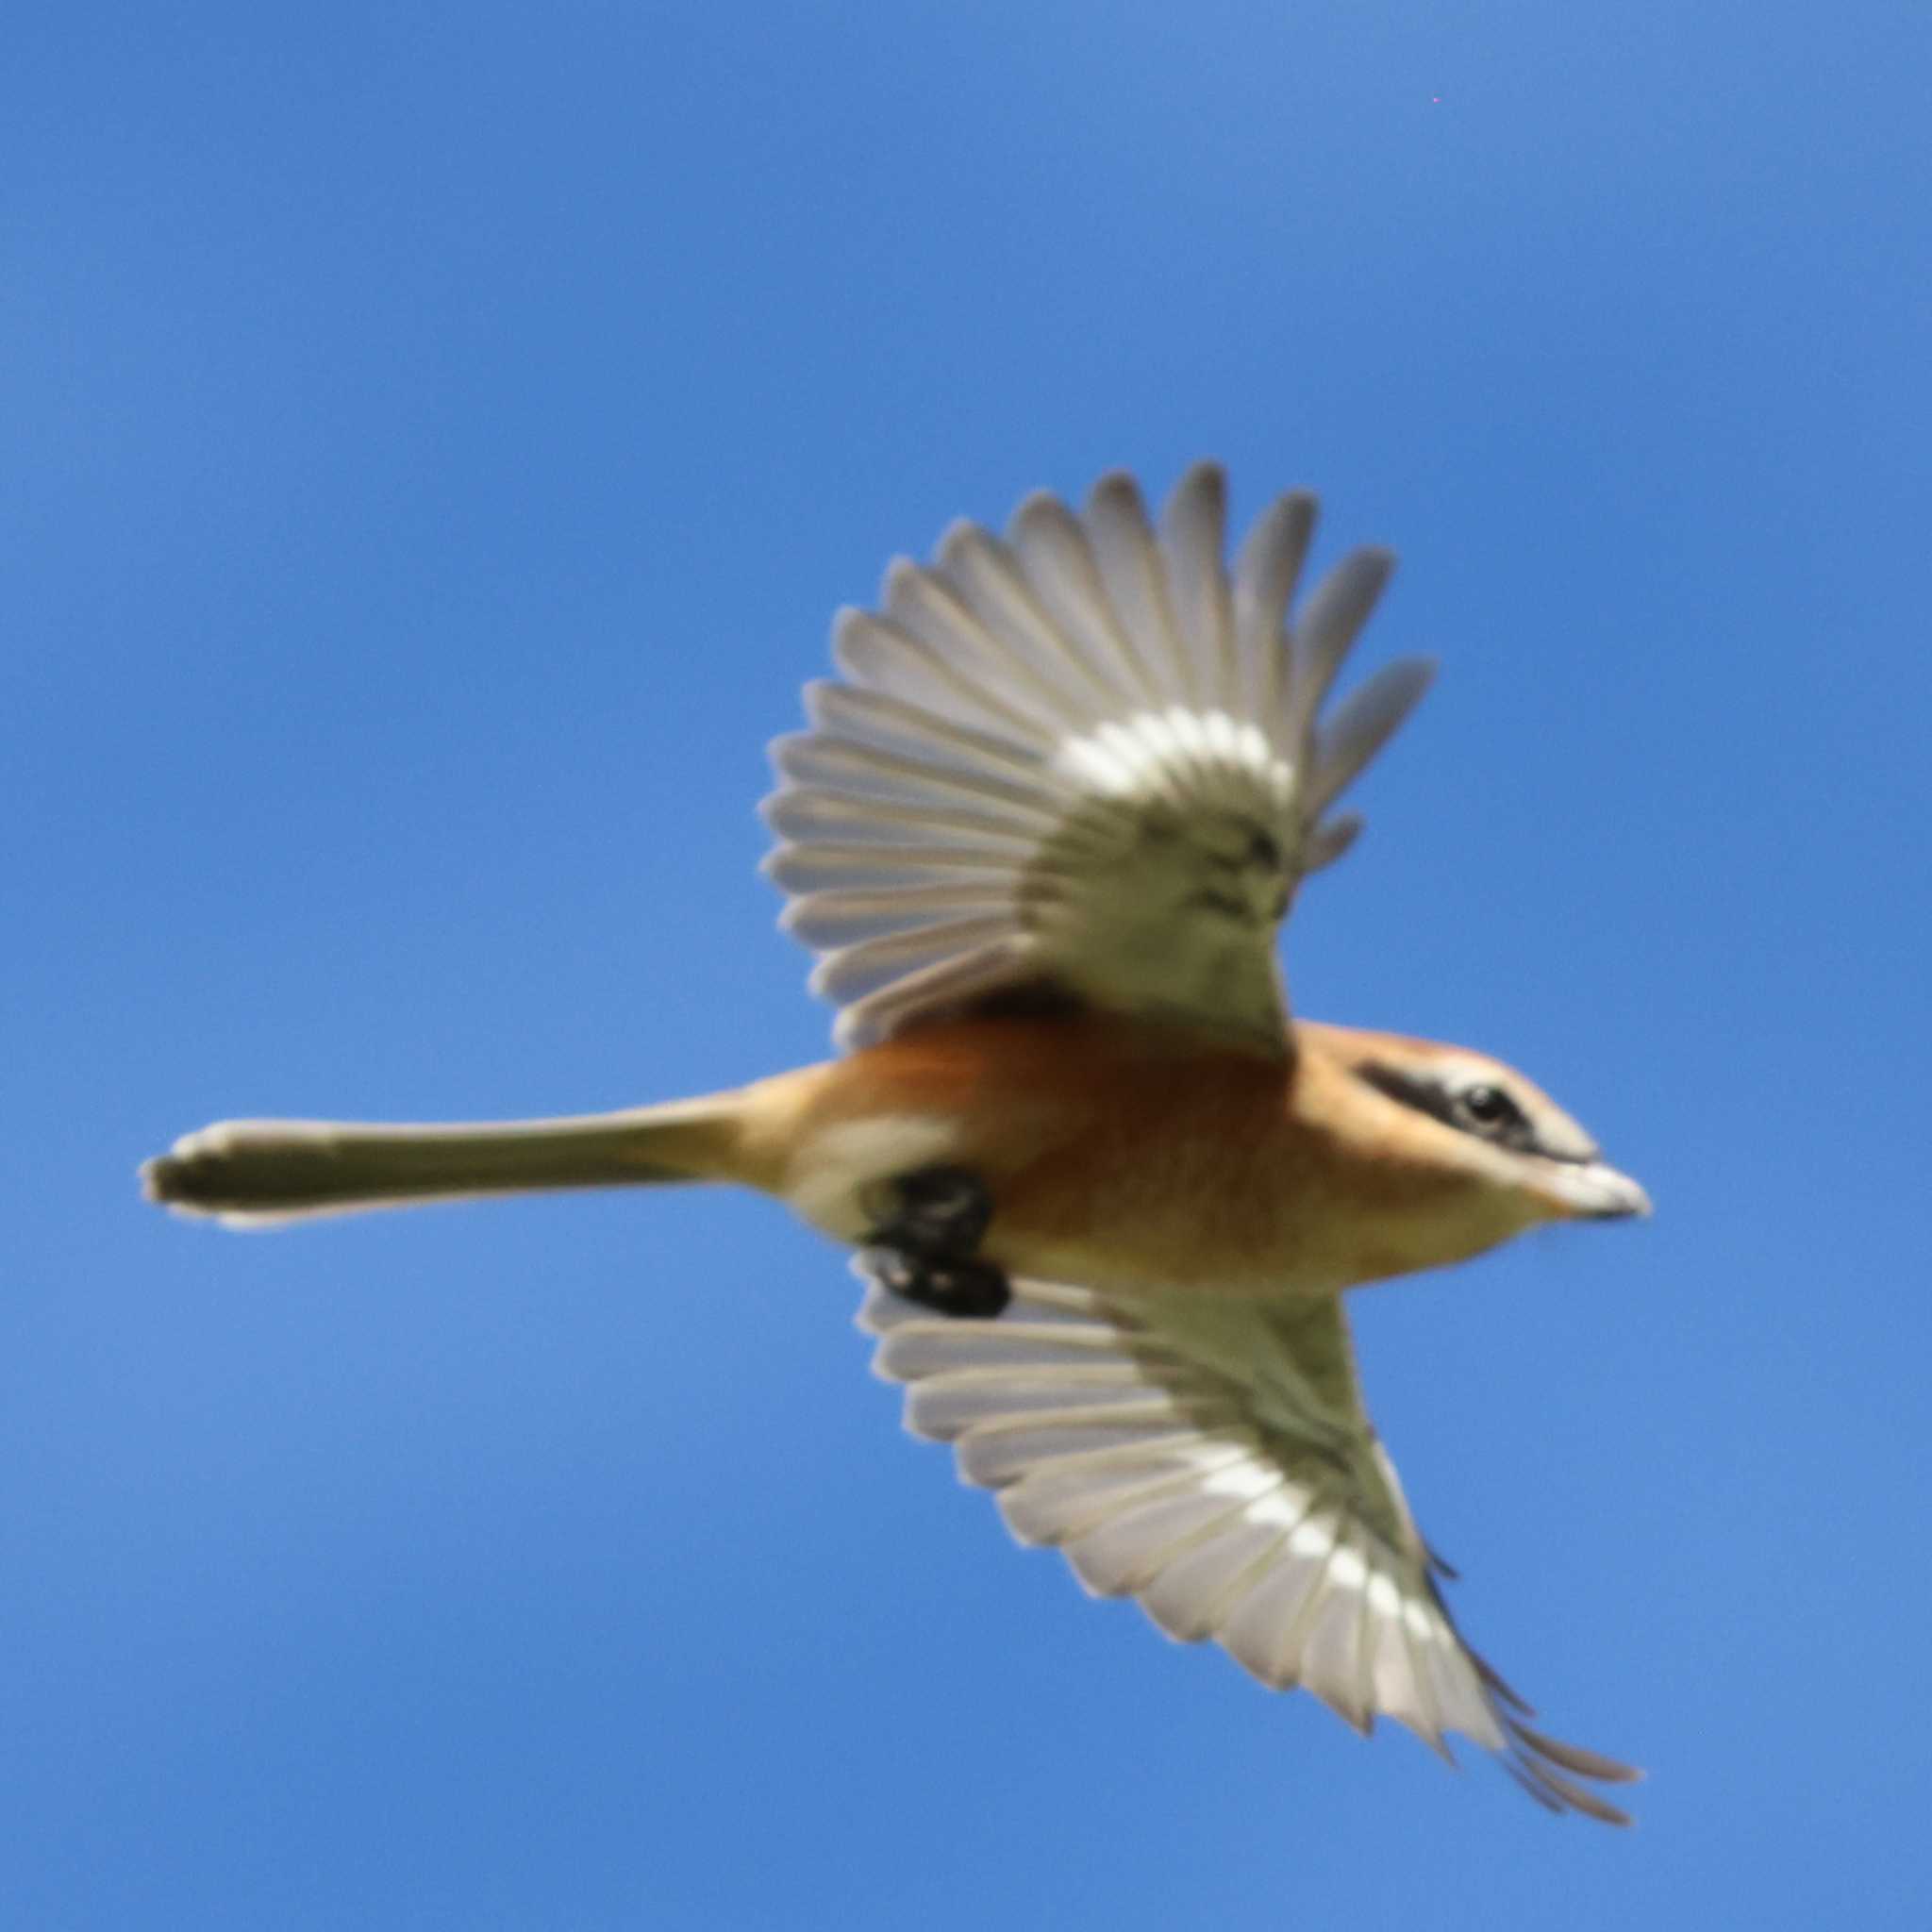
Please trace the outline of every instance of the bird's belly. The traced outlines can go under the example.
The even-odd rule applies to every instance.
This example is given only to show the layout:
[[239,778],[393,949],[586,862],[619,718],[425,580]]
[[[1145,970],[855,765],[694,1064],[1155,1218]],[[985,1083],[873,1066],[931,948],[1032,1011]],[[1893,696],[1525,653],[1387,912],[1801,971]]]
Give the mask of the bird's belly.
[[1303,1217],[1291,1175],[1263,1170],[1252,1150],[1185,1131],[1185,1121],[1138,1131],[1123,1123],[1011,1172],[994,1192],[994,1215],[984,1243],[986,1256],[1009,1272],[1121,1291],[1195,1288],[1233,1292],[1281,1292],[1307,1274]]
[[1216,1067],[1163,1056],[1074,1058],[1061,1030],[1038,1041],[916,1038],[917,1052],[886,1047],[828,1068],[792,1145],[780,1191],[802,1218],[842,1241],[860,1241],[878,1223],[892,1177],[938,1164],[968,1168],[987,1186],[992,1215],[980,1253],[1009,1273],[1122,1291],[1191,1287],[1251,1293],[1331,1285],[1312,1278],[1304,1208],[1276,1071],[1249,1061]]

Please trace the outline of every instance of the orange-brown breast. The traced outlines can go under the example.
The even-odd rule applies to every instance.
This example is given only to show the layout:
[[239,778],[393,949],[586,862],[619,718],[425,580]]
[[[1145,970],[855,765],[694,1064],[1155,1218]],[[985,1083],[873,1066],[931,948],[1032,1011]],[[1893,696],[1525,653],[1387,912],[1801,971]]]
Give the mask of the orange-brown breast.
[[1326,1290],[1424,1264],[1402,1242],[1401,1209],[1430,1178],[1394,1150],[1375,1144],[1377,1097],[1361,1091],[1315,1028],[1295,1062],[1240,1053],[1171,1027],[1099,1018],[967,1021],[918,1029],[898,1040],[752,1089],[761,1184],[786,1193],[820,1149],[853,1142],[865,1123],[881,1126],[878,1174],[893,1173],[901,1122],[920,1165],[935,1157],[925,1125],[943,1124],[943,1158],[983,1175],[995,1211],[984,1251],[1007,1269],[1108,1288],[1203,1286],[1241,1291]]

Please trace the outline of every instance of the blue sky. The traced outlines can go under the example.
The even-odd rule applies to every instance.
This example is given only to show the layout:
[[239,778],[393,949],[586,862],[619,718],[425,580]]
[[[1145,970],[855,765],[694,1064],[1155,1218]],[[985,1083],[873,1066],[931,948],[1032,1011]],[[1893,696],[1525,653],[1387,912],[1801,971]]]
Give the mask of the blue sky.
[[[1924,632],[1932,33],[1910,7],[1017,6],[28,8],[0,74],[0,567],[7,1217],[0,1383],[0,1873],[20,1924],[60,1928],[1327,1924],[1923,1926],[1927,1907],[1925,984],[1932,691]],[[1357,1307],[1369,1396],[1474,1636],[1562,1733],[1649,1765],[1634,1836],[1544,1818],[1477,1756],[1454,1778],[1400,1732],[1374,1741],[1080,1593],[1054,1557],[1021,1553],[868,1375],[840,1257],[766,1202],[703,1192],[506,1203],[234,1240],[144,1208],[131,1170],[180,1130],[237,1112],[443,1117],[585,1110],[722,1085],[823,1053],[826,1027],[756,872],[766,740],[792,726],[835,605],[869,598],[889,555],[1123,462],[1161,490],[1199,454],[1229,462],[1241,516],[1291,484],[1324,492],[1326,548],[1386,540],[1404,558],[1366,654],[1440,653],[1440,685],[1363,794],[1369,838],[1302,899],[1291,967],[1303,1011],[1485,1045],[1542,1079],[1657,1195],[1650,1225],[1554,1232],[1471,1269],[1372,1292]]]

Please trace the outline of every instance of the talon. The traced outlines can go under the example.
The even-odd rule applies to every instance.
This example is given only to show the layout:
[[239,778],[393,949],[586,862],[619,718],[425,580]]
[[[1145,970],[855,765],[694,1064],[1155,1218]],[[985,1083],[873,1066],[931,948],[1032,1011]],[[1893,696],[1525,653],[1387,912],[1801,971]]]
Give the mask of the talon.
[[936,1166],[896,1176],[879,1185],[883,1198],[874,1209],[879,1224],[865,1236],[864,1263],[887,1291],[945,1315],[984,1319],[997,1317],[1012,1298],[1009,1285],[1002,1270],[974,1255],[991,1219],[991,1201],[983,1181],[969,1169]]
[[1000,1316],[1011,1300],[1011,1289],[1004,1273],[991,1263],[970,1258],[939,1264],[891,1247],[873,1246],[863,1251],[862,1258],[869,1271],[888,1291],[950,1318],[992,1319]]
[[866,1272],[886,1291],[904,1299],[922,1302],[927,1270],[917,1259],[895,1248],[872,1245],[860,1249],[859,1259]]
[[990,1262],[971,1259],[928,1270],[924,1286],[929,1306],[949,1316],[986,1319],[997,1318],[1011,1301],[1011,1290],[1004,1272]]

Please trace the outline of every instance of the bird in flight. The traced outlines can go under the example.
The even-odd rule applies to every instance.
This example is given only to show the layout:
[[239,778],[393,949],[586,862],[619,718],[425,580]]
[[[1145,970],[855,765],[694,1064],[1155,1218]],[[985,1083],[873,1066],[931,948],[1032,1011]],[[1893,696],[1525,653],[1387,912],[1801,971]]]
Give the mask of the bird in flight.
[[1058,1545],[1091,1592],[1130,1595],[1175,1640],[1214,1640],[1269,1686],[1303,1686],[1364,1733],[1386,1713],[1444,1754],[1451,1731],[1487,1748],[1548,1808],[1627,1823],[1598,1788],[1640,1774],[1531,1728],[1531,1710],[1464,1641],[1358,1390],[1343,1291],[1474,1256],[1540,1223],[1646,1214],[1644,1191],[1603,1161],[1589,1133],[1520,1074],[1475,1051],[1291,1016],[1274,939],[1304,878],[1345,851],[1360,823],[1335,803],[1425,690],[1427,662],[1395,661],[1329,707],[1330,685],[1393,568],[1385,550],[1354,551],[1290,614],[1316,515],[1307,493],[1275,500],[1226,564],[1224,473],[1206,462],[1185,473],[1156,525],[1130,475],[1104,475],[1079,512],[1044,491],[1022,502],[1004,537],[958,522],[928,564],[892,563],[876,611],[845,610],[834,625],[837,678],[808,687],[808,730],[776,743],[768,874],[789,897],[782,924],[820,957],[810,985],[836,1005],[838,1058],[728,1091],[610,1114],[457,1126],[230,1120],[189,1135],[142,1171],[151,1199],[238,1226],[405,1203],[548,1189],[724,1180],[767,1191],[854,1251],[878,1374],[908,1385],[907,1426],[954,1445],[963,1478],[991,1488],[1021,1541]]

